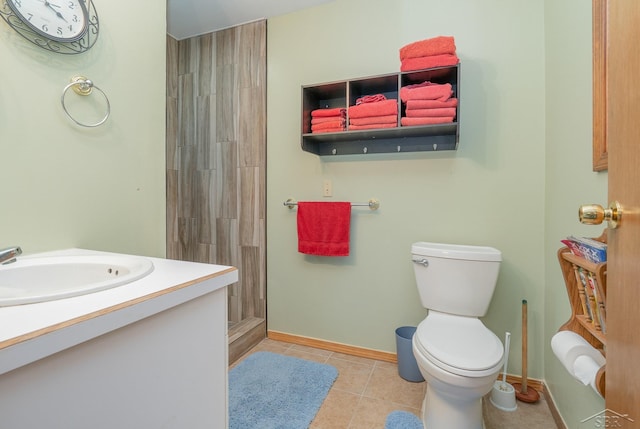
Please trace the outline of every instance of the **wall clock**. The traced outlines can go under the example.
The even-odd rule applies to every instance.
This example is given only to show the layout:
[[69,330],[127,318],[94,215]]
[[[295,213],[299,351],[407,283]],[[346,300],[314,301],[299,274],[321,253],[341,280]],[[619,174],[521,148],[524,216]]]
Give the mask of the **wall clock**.
[[91,48],[96,42],[99,32],[99,23],[97,13],[93,4],[92,0],[0,0],[3,4],[0,8],[0,15],[19,34],[36,45],[44,49],[63,54],[76,54],[84,52]]

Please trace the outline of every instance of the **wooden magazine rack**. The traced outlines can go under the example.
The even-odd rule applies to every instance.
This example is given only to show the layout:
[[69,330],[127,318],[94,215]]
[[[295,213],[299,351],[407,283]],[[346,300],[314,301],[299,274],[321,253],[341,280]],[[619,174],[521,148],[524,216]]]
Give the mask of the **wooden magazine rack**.
[[[594,263],[572,253],[568,247],[563,247],[558,250],[558,258],[563,275],[572,312],[569,320],[558,329],[573,331],[580,335],[606,357],[606,319],[607,263]],[[599,370],[596,376],[596,386],[600,395],[605,396],[605,381],[606,365]],[[595,240],[606,243],[606,231]]]

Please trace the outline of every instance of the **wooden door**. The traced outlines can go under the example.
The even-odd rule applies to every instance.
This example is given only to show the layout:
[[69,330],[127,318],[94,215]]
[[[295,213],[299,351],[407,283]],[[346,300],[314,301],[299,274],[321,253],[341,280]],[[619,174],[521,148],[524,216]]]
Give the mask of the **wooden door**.
[[[609,15],[607,53],[607,80],[608,84],[607,117],[608,126],[607,143],[609,161],[609,201],[618,200],[623,208],[622,222],[617,229],[609,231],[607,310],[608,319],[607,343],[606,406],[616,425],[607,427],[640,428],[640,0],[611,0],[609,4]],[[629,418],[621,418],[615,413],[626,414]]]

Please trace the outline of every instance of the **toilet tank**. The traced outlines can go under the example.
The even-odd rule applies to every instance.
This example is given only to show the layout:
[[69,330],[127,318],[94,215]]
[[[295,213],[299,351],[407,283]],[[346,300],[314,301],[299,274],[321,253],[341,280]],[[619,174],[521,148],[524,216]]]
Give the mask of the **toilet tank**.
[[480,317],[486,314],[496,286],[501,258],[501,252],[495,248],[479,246],[446,244],[425,242],[417,242],[412,245],[412,258],[417,286],[422,304],[425,308],[452,314],[475,317]]

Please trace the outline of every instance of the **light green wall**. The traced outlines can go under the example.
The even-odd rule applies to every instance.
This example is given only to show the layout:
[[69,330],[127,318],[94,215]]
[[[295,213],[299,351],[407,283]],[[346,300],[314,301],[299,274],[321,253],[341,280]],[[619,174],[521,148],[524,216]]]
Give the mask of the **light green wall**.
[[[560,239],[569,234],[599,235],[576,221],[576,209],[581,203],[606,200],[606,175],[591,172],[591,3],[578,0],[536,2],[487,0],[424,1],[420,0],[380,0],[373,8],[367,0],[339,0],[323,6],[268,20],[268,329],[386,351],[395,351],[394,328],[418,323],[425,315],[417,296],[409,254],[411,242],[422,240],[488,245],[501,249],[504,257],[496,293],[484,322],[502,338],[506,330],[512,333],[509,373],[521,374],[521,300],[528,299],[529,335],[528,376],[546,381],[563,416],[570,427],[603,408],[603,401],[569,376],[549,349],[550,338],[571,314],[556,256]],[[454,35],[461,60],[461,138],[457,152],[402,155],[320,157],[300,151],[300,86],[398,71],[398,49],[406,43],[439,35]],[[374,196],[382,201],[379,212],[357,209],[352,217],[352,257],[335,259],[304,256],[297,252],[295,211],[286,210],[281,203],[291,197],[301,200],[321,200],[322,179],[333,180],[334,200],[365,201]]]
[[[0,19],[0,83],[0,247],[17,244],[27,253],[59,248],[78,247],[160,256],[164,256],[165,226],[164,136],[165,132],[165,54],[166,20],[165,4],[148,0],[137,2],[111,0],[96,3],[101,31],[96,45],[88,52],[78,55],[60,55],[43,50],[25,40]],[[106,124],[92,130],[74,125],[64,114],[60,104],[60,94],[73,75],[86,75],[109,96],[112,112]],[[67,97],[69,104],[91,102],[73,94]],[[140,16],[144,16],[144,31],[140,30]]]
[[[420,240],[495,246],[504,253],[498,287],[484,322],[502,339],[506,330],[513,333],[509,372],[520,373],[520,327],[522,298],[529,301],[530,333],[529,376],[543,378],[545,147],[544,4],[530,1],[474,1],[379,0],[373,8],[368,0],[342,0],[268,21],[268,329],[395,353],[395,327],[420,323],[426,313],[419,303],[410,256],[410,244]],[[398,49],[406,43],[439,35],[454,35],[461,63],[460,142],[458,151],[436,153],[350,156],[321,158],[300,150],[300,85],[394,72],[399,70]],[[296,214],[281,205],[289,196],[301,200],[321,200],[322,179],[333,180],[334,200],[365,201],[374,196],[382,203],[378,213],[358,208],[352,216],[352,256],[345,258],[310,257],[297,253]]]
[[584,226],[579,223],[577,217],[577,208],[584,203],[607,203],[607,172],[597,173],[592,171],[591,147],[592,143],[592,100],[591,3],[580,0],[545,0],[546,107],[546,142],[545,281],[545,320],[544,324],[545,340],[544,346],[545,378],[563,417],[569,428],[576,428],[582,420],[604,409],[604,400],[589,388],[584,386],[569,376],[550,348],[550,340],[560,326],[569,319],[570,309],[565,287],[555,252],[560,246],[559,240],[568,235],[598,236],[604,228]]

